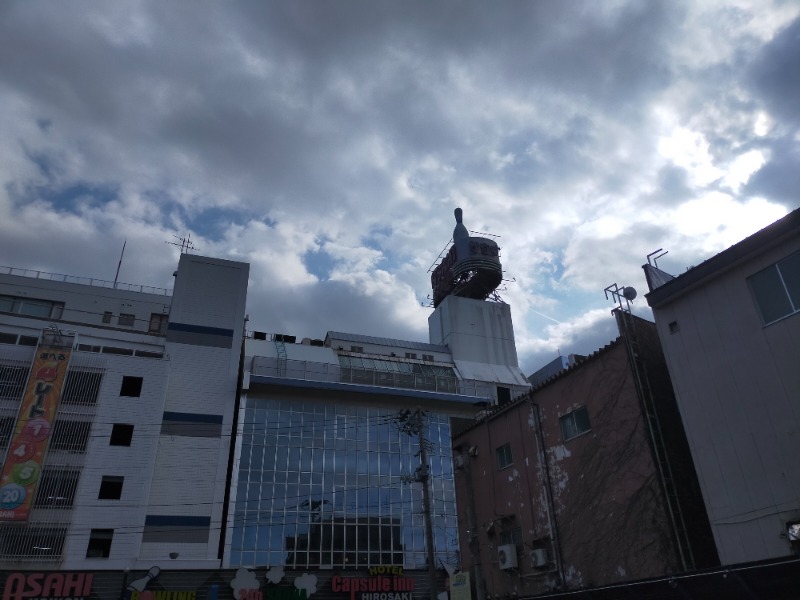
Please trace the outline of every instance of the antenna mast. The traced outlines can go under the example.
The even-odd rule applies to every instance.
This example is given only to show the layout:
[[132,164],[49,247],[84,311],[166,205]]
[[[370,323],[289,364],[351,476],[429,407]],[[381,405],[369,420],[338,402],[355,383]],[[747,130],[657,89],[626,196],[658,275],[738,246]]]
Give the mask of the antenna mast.
[[125,239],[122,250],[115,276],[113,288],[114,287],[115,290],[117,287],[118,278],[125,249],[127,241],[126,239]]
[[173,237],[178,241],[174,242],[164,242],[169,244],[180,248],[182,254],[187,253],[191,250],[196,250],[196,248],[192,245],[191,240],[191,233],[186,237],[180,237],[174,234]]

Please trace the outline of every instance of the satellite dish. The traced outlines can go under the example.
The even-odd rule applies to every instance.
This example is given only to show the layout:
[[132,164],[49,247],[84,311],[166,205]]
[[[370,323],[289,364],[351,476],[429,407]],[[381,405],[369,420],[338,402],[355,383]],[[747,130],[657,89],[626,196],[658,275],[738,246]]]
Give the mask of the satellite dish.
[[623,288],[622,294],[625,299],[629,301],[633,301],[637,296],[637,291],[632,287],[628,286]]

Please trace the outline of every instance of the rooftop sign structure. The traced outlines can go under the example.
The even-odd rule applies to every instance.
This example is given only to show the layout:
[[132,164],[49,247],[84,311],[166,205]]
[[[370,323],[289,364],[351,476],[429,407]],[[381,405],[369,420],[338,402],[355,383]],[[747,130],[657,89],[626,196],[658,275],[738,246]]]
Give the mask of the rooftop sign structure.
[[434,307],[438,306],[443,299],[449,295],[484,300],[494,292],[502,281],[502,269],[499,259],[499,247],[495,241],[488,238],[471,236],[462,222],[462,208],[456,208],[454,212],[457,223],[453,233],[453,244],[440,264],[436,266],[431,275]]

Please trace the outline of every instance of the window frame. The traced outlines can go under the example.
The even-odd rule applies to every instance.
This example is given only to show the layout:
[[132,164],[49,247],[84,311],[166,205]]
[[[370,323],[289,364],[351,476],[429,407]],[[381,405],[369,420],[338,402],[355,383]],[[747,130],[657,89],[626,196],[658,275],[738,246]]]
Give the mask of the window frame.
[[[795,252],[758,271],[747,277],[747,283],[763,326],[767,326],[794,315],[800,313],[800,252]],[[774,297],[777,291],[783,292],[783,297],[778,299],[784,299],[788,304],[789,311],[777,316],[768,318],[763,311],[766,307],[764,300],[768,297]],[[771,273],[777,276],[778,287],[767,289],[762,285],[763,278]]]
[[143,377],[137,376],[124,375],[121,383],[119,397],[141,397],[143,386]]
[[109,446],[126,447],[130,447],[132,444],[132,439],[134,431],[134,424],[117,423],[113,423],[109,441]]
[[[575,408],[567,413],[559,417],[559,423],[563,441],[565,442],[577,438],[587,433],[592,430],[587,406],[583,405]],[[576,416],[579,414],[585,414],[585,429],[579,428]],[[568,422],[572,424],[573,432],[570,436],[564,424]]]
[[90,532],[89,540],[87,545],[86,558],[109,558],[113,541],[114,529],[96,529],[92,528]]
[[513,465],[513,454],[510,442],[508,442],[496,448],[496,454],[498,465],[498,470],[503,470]]
[[102,475],[97,500],[120,500],[122,497],[124,482],[124,476],[108,475]]

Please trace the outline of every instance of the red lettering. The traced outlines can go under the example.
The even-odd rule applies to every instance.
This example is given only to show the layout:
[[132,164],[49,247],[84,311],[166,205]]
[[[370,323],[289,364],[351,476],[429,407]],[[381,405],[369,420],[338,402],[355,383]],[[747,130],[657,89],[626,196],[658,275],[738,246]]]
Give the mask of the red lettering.
[[61,597],[68,595],[64,590],[64,577],[59,573],[50,573],[45,578],[41,593],[45,596],[52,596]]

